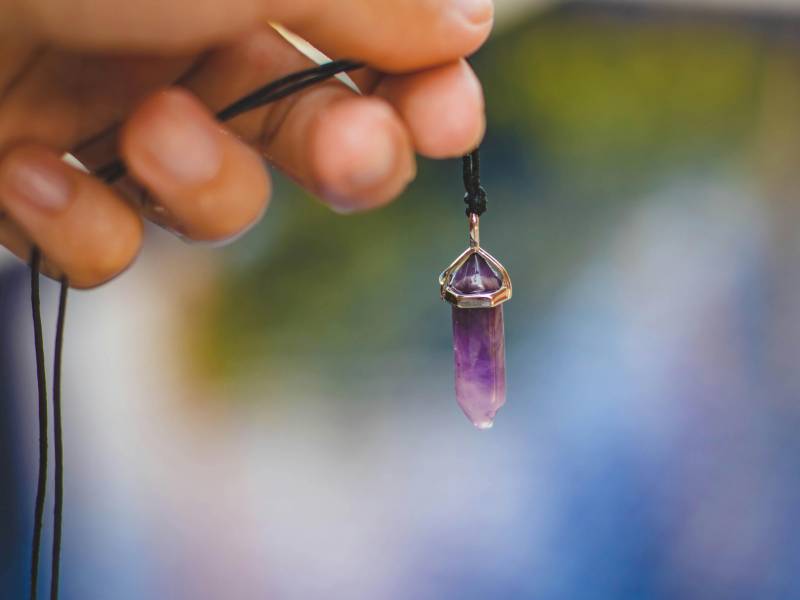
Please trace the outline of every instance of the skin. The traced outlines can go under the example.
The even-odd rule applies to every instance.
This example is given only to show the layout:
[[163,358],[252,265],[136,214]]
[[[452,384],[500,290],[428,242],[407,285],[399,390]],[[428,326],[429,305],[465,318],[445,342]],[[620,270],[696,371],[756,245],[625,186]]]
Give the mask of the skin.
[[[345,213],[376,208],[398,196],[415,175],[415,154],[438,158],[461,156],[476,146],[485,131],[481,85],[463,59],[485,42],[492,25],[492,0],[169,0],[0,0],[0,243],[26,261],[33,243],[42,249],[45,273],[58,277],[65,273],[74,287],[91,288],[112,279],[132,263],[142,242],[142,218],[152,219],[191,239],[220,241],[234,237],[260,219],[272,189],[262,156],[334,209]],[[270,25],[277,21],[331,57],[359,59],[372,67],[352,74],[361,94],[334,80],[220,125],[212,113],[264,83],[312,64]],[[118,156],[124,160],[130,176],[111,187],[59,159],[69,151],[92,171]]]

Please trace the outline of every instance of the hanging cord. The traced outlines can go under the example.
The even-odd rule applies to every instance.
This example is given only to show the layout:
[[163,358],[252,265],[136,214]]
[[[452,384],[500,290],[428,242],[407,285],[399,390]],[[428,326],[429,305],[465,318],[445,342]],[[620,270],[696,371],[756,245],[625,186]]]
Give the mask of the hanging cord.
[[61,277],[54,349],[52,393],[53,425],[54,455],[54,525],[52,553],[51,580],[50,596],[52,600],[58,600],[62,531],[63,499],[63,449],[62,426],[61,393],[61,382],[63,345],[67,298],[69,285],[67,277]]
[[467,215],[473,214],[480,216],[487,210],[487,195],[485,189],[481,186],[480,177],[480,163],[479,148],[476,148],[473,152],[463,157],[463,181],[466,192],[464,197],[464,201],[467,207],[466,210]]
[[[329,62],[319,66],[290,74],[268,84],[243,97],[220,111],[215,115],[219,121],[227,121],[239,115],[277,101],[311,86],[331,78],[338,74],[360,69],[366,65],[350,60],[339,60]],[[116,160],[96,170],[95,175],[108,183],[114,182],[126,174],[125,166],[120,160]]]
[[31,580],[30,599],[35,600],[37,595],[39,564],[45,499],[47,479],[48,435],[47,396],[41,312],[40,305],[39,276],[41,257],[38,248],[34,247],[32,251],[30,264],[31,278],[31,301],[34,335],[38,397],[39,448],[37,486],[34,518],[33,541],[30,576]]
[[[36,600],[38,587],[38,576],[47,474],[47,399],[42,326],[40,306],[39,278],[41,254],[38,248],[33,247],[31,259],[31,299],[34,327],[38,394],[39,398],[39,461],[31,569],[31,583],[30,600]],[[55,483],[54,512],[54,528],[52,554],[51,600],[58,600],[63,511],[63,447],[61,405],[61,368],[67,295],[70,282],[63,276],[61,281],[55,339],[53,373],[53,398]],[[241,114],[279,100],[342,73],[362,68],[364,64],[348,60],[339,60],[287,75],[256,90],[225,108],[216,115],[219,121],[227,121]],[[95,175],[109,184],[127,174],[122,161],[116,160],[96,170]]]

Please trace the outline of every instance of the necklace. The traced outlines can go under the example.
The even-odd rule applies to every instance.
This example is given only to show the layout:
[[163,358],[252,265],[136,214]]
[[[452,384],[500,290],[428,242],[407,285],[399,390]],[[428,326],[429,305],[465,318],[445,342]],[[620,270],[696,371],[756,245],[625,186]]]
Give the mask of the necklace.
[[480,216],[486,209],[486,192],[480,184],[479,151],[464,157],[464,176],[466,212],[469,224],[469,245],[439,277],[441,297],[452,305],[453,341],[455,360],[455,381],[456,399],[462,410],[478,429],[488,429],[493,426],[495,415],[505,402],[506,391],[504,324],[502,304],[512,297],[511,277],[501,263],[481,247],[479,231]]

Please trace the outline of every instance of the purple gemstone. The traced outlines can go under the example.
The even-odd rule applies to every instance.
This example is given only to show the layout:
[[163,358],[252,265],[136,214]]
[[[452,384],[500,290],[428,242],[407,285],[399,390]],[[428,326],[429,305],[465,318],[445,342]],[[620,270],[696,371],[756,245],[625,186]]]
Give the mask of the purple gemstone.
[[[455,382],[457,401],[468,418],[480,429],[491,428],[496,413],[505,402],[505,360],[503,306],[491,308],[459,308],[454,306],[452,310],[456,375]],[[482,256],[474,254],[453,275],[453,287],[463,294],[494,292],[503,285],[499,277]]]
[[453,274],[452,283],[452,287],[459,292],[463,294],[469,294],[490,293],[498,290],[502,285],[501,279],[484,258],[478,254],[472,254],[462,266]]

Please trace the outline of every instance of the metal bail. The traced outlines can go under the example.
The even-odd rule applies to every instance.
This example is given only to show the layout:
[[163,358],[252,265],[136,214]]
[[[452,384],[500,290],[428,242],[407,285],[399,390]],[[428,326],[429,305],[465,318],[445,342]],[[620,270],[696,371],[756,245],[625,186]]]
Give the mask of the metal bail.
[[469,247],[473,249],[478,249],[480,246],[480,238],[479,225],[480,217],[474,213],[469,213]]
[[[459,308],[485,308],[497,306],[511,298],[512,288],[510,277],[508,273],[501,263],[480,246],[479,223],[480,217],[476,214],[471,212],[468,216],[469,224],[469,247],[461,254],[453,262],[439,277],[440,293],[443,299]],[[479,293],[464,293],[456,288],[453,284],[454,276],[460,267],[476,254],[483,258],[501,279],[501,285],[498,290]]]

